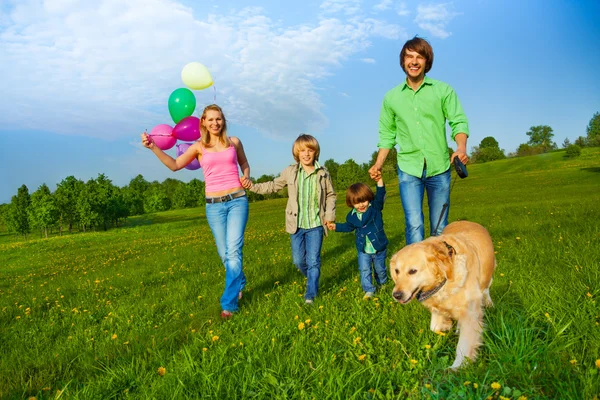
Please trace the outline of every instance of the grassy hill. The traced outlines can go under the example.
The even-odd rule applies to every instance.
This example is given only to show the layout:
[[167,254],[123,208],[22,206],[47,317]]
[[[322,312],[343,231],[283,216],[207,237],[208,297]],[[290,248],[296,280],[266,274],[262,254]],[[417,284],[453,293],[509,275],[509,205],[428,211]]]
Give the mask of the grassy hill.
[[[289,235],[284,232],[285,199],[252,203],[243,256],[248,285],[238,314],[230,321],[220,321],[218,302],[225,277],[202,209],[181,210],[130,218],[127,227],[104,232],[20,241],[6,235],[0,237],[0,398],[122,398],[258,398],[322,399],[519,398],[588,399],[600,395],[600,306],[600,160],[600,149],[585,149],[579,158],[566,160],[560,152],[469,166],[469,178],[453,182],[450,220],[468,219],[485,225],[493,237],[498,264],[491,292],[496,307],[487,311],[484,344],[476,362],[454,373],[447,370],[453,359],[458,335],[429,332],[429,313],[417,302],[402,306],[392,301],[390,283],[371,300],[362,300],[353,234],[331,233],[324,242],[320,295],[312,308],[303,305],[304,280],[292,265]],[[404,245],[404,223],[396,182],[390,182],[384,214],[390,255]],[[347,214],[343,190],[338,188],[338,222]]]

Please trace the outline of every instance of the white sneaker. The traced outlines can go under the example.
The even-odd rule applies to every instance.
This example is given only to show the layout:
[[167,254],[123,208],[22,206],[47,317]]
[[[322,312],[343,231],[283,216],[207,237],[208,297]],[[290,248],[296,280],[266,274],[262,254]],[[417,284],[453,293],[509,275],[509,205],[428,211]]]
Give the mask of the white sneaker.
[[305,304],[313,304],[313,300],[311,299],[306,299],[305,302]]
[[363,295],[363,299],[368,299],[374,296],[375,293],[373,292],[365,292],[364,297]]

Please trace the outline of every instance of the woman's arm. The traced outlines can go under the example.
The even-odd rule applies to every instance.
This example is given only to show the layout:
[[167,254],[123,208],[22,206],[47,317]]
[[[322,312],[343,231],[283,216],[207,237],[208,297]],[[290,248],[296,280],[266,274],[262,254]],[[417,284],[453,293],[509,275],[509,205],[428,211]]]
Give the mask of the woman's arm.
[[151,150],[163,164],[173,171],[180,170],[192,162],[196,158],[200,158],[202,154],[200,144],[197,142],[192,145],[181,155],[175,159],[174,159],[156,146],[149,136],[145,132],[141,136],[143,146]]
[[248,179],[250,178],[250,167],[241,141],[236,137],[230,137],[231,141],[234,146],[236,150],[237,157],[243,176],[243,178]]

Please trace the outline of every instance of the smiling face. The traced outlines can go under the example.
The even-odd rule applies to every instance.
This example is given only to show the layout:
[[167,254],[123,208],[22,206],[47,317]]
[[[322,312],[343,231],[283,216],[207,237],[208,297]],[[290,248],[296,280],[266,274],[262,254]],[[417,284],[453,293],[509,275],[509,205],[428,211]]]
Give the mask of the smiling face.
[[428,291],[439,285],[447,276],[450,260],[446,251],[440,248],[430,241],[424,241],[407,246],[402,249],[393,256],[390,261],[390,270],[391,276],[395,284],[392,295],[395,300],[403,304],[407,303],[417,296],[422,292]]
[[426,59],[424,56],[417,52],[412,50],[406,50],[403,62],[403,68],[407,75],[409,79],[415,81],[419,81],[423,79],[425,75]]
[[218,136],[221,134],[223,127],[223,117],[221,112],[216,110],[207,110],[204,117],[202,121],[203,126],[210,135]]
[[367,209],[370,203],[369,201],[364,201],[356,204],[353,204],[353,206],[356,210],[357,212],[364,213]]
[[299,161],[302,165],[306,167],[310,167],[314,166],[315,156],[315,150],[312,149],[306,146],[300,146],[298,153],[298,157]]

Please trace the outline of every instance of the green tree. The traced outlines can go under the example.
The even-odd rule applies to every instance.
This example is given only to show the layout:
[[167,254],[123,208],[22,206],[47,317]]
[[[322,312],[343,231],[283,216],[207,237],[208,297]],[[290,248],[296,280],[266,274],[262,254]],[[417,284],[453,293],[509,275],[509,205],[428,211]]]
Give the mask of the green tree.
[[587,137],[587,142],[589,146],[600,146],[600,113],[596,112],[590,121],[586,129]]
[[149,188],[146,192],[144,203],[144,209],[146,213],[150,213],[164,211],[170,209],[171,203],[164,186],[155,181],[151,183]]
[[77,201],[80,190],[84,186],[84,182],[75,178],[74,176],[68,176],[59,183],[54,193],[55,201],[57,209],[60,233],[62,236],[63,226],[64,224],[68,224],[69,232],[72,232],[73,224],[78,224]]
[[131,180],[125,192],[125,197],[130,207],[129,214],[132,215],[140,215],[144,213],[144,201],[145,193],[148,188],[150,184],[145,180],[141,174],[139,174]]
[[565,138],[565,139],[562,144],[562,148],[568,148],[571,144],[570,140],[568,139],[570,138]]
[[189,207],[199,207],[205,205],[205,183],[196,178],[195,178],[186,184],[189,190],[192,201]]
[[352,159],[350,159],[345,162],[339,166],[336,186],[336,191],[340,194],[345,192],[348,187],[354,183],[359,182],[363,182],[370,185],[371,180],[366,170],[358,164]]
[[565,155],[566,158],[575,158],[581,155],[581,147],[577,146],[579,145],[572,144],[567,147]]
[[28,212],[31,202],[31,198],[29,194],[29,191],[26,185],[22,185],[18,190],[18,194],[12,197],[8,212],[8,225],[9,231],[26,236],[30,231]]
[[534,147],[539,146],[542,148],[543,152],[547,152],[549,150],[557,148],[556,143],[552,141],[554,136],[553,129],[547,125],[531,126],[530,130],[526,133],[529,138],[528,144]]
[[55,200],[47,185],[44,182],[38,189],[38,190],[31,195],[31,204],[28,210],[28,214],[31,225],[41,229],[46,238],[48,238],[48,228],[58,222],[58,209],[55,203]]
[[504,150],[500,149],[499,144],[495,138],[488,136],[481,141],[479,146],[474,146],[472,150],[471,159],[473,163],[483,162],[487,162],[506,158]]
[[580,136],[575,140],[574,144],[577,145],[582,148],[587,146],[587,138],[582,136]]
[[97,212],[98,207],[96,206],[97,192],[97,183],[94,179],[90,179],[84,184],[79,193],[76,206],[79,222],[81,225],[83,232],[86,232],[87,228],[90,228],[98,223],[99,219],[99,216]]
[[323,164],[328,171],[331,177],[331,178],[334,188],[337,187],[337,178],[339,166],[339,163],[338,163],[332,159],[328,159]]
[[105,176],[107,175],[100,173],[96,180],[96,189],[94,203],[94,212],[99,216],[99,221],[102,225],[104,230],[106,231],[109,225],[115,218],[116,211],[114,208],[115,203],[113,199],[116,188],[112,183],[112,181]]

